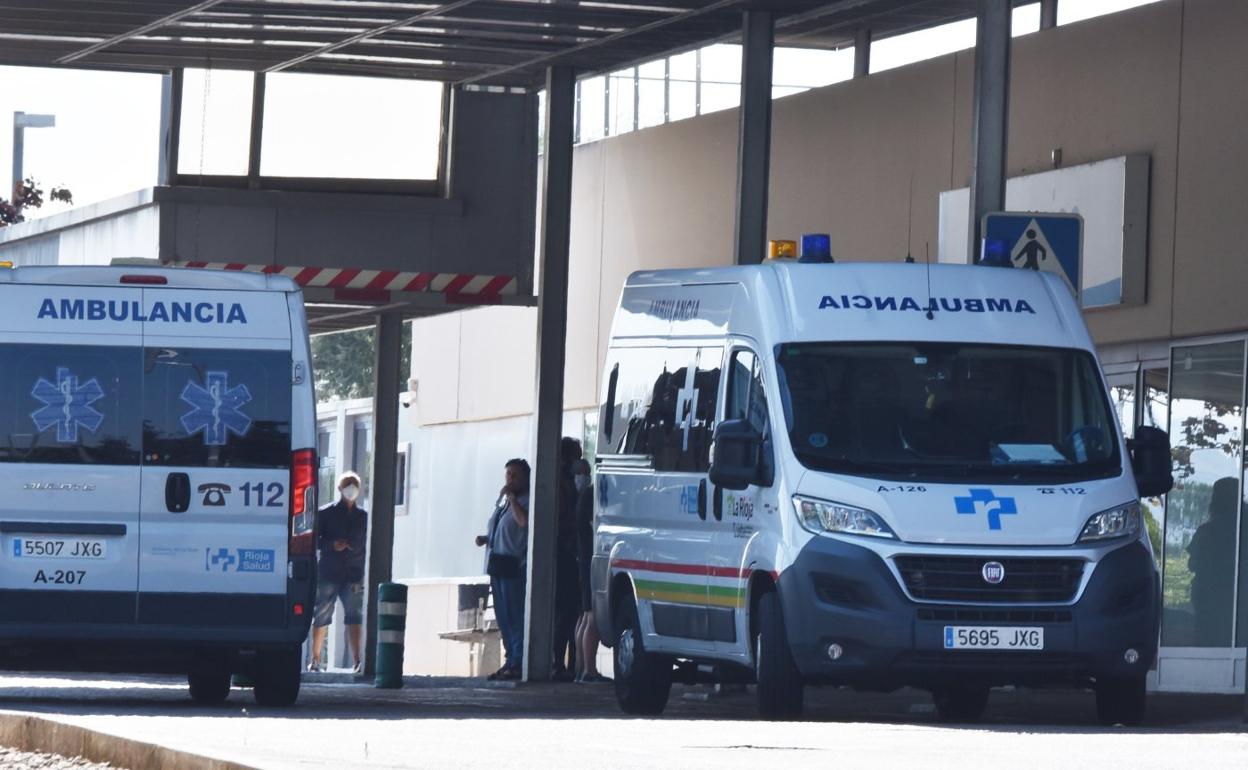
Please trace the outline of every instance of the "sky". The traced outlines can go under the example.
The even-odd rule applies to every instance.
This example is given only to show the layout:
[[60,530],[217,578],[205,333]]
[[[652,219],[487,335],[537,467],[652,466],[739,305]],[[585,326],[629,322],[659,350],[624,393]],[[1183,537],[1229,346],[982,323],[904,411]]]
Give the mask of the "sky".
[[[276,176],[345,176],[391,178],[431,178],[436,171],[441,102],[439,84],[409,81],[279,73],[268,77],[261,173]],[[19,111],[56,115],[56,127],[25,130],[24,172],[49,187],[68,186],[77,205],[93,203],[153,185],[157,174],[161,80],[160,75],[45,68],[0,67],[0,117]],[[181,173],[245,174],[252,74],[243,72],[187,70],[184,87]],[[873,73],[974,46],[973,20],[877,42],[871,47]],[[773,77],[776,97],[845,79],[852,73],[852,51],[816,52],[790,49],[777,51]],[[1059,0],[1059,25],[1159,0]],[[727,80],[739,71],[740,54],[735,45],[703,49],[702,77],[721,72]],[[736,105],[737,86],[727,84],[702,86],[703,113]],[[0,129],[0,185],[7,195],[11,154],[11,131]],[[1026,34],[1038,29],[1038,5],[1016,9],[1014,34]],[[643,109],[642,126],[662,123],[662,114]],[[52,203],[32,215],[45,216],[65,210],[69,206]],[[675,78],[689,62],[675,56],[671,70]],[[592,112],[606,106],[600,101],[582,105]],[[673,86],[673,104],[680,88],[693,88],[689,83]],[[642,65],[643,78],[657,69]],[[663,86],[643,80],[642,89]],[[671,119],[690,116],[676,110]]]

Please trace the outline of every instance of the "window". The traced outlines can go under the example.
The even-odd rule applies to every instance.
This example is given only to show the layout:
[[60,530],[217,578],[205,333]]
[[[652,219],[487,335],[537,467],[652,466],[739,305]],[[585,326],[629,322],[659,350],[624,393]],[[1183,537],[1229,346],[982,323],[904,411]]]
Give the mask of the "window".
[[611,136],[632,131],[634,127],[636,91],[636,67],[611,73],[608,96],[610,113],[608,131]]
[[608,392],[609,403],[604,405],[603,429],[598,448],[599,454],[649,455],[656,470],[697,472],[706,470],[713,427],[722,352],[719,348],[637,349],[613,350]]
[[254,77],[252,72],[225,70],[184,69],[178,172],[182,174],[245,175],[248,169],[251,112]]
[[395,457],[395,479],[394,502],[397,515],[407,515],[408,468],[410,451],[410,445],[404,444]]
[[336,497],[336,457],[334,445],[335,433],[333,427],[334,421],[327,421],[318,426],[317,438],[318,474],[318,501],[333,501]]
[[1240,516],[1240,482],[1244,385],[1244,344],[1240,341],[1173,348],[1171,367],[1170,435],[1173,448],[1175,486],[1167,498],[1165,526],[1165,550],[1162,643],[1167,646],[1230,647],[1232,643],[1238,520]]
[[1017,482],[1052,483],[1109,477],[1121,472],[1116,425],[1094,361],[1088,353],[1066,349],[924,342],[867,344],[794,344],[782,346],[778,359],[786,418],[795,455],[806,467],[824,471],[934,480],[1008,478]]
[[143,382],[143,452],[145,464],[165,466],[289,468],[291,449],[291,359],[289,351],[151,348],[144,351]]
[[588,142],[602,139],[606,128],[606,78],[600,76],[578,81],[578,102],[577,118],[579,122],[577,135],[579,142]]
[[137,347],[0,344],[4,365],[0,370],[0,462],[120,465],[138,465],[141,442],[139,409],[141,350]]
[[732,420],[745,419],[761,436],[768,437],[768,407],[762,378],[761,363],[755,354],[748,350],[740,350],[733,353],[725,412],[725,419]]
[[435,180],[437,173],[441,130],[442,84],[431,82],[400,79],[332,76],[296,73],[278,73],[267,76],[261,169],[264,176]]
[[640,65],[638,69],[638,90],[637,127],[642,128],[660,125],[666,122],[666,60],[659,60]]
[[370,496],[371,483],[372,445],[372,425],[370,419],[363,417],[356,417],[353,422],[352,433],[351,464],[348,470],[354,471],[361,479],[361,498],[367,500]]

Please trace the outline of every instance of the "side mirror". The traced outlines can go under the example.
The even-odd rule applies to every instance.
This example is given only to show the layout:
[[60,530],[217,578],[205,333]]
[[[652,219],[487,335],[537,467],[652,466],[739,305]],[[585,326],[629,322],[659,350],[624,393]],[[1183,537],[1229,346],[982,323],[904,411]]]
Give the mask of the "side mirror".
[[743,490],[758,479],[761,463],[763,438],[747,421],[738,419],[723,421],[716,427],[709,474],[712,483],[730,490]]
[[1158,428],[1147,426],[1141,426],[1137,430],[1134,438],[1128,442],[1133,469],[1140,497],[1157,497],[1168,493],[1173,488],[1171,449],[1168,434]]

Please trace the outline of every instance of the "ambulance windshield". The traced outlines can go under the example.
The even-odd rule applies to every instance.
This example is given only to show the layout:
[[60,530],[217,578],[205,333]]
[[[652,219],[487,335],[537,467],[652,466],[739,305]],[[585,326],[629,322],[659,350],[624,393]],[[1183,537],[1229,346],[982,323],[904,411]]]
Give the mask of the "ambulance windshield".
[[779,385],[790,438],[797,457],[807,468],[858,475],[936,480],[982,477],[1044,483],[1118,475],[1121,469],[1115,423],[1091,354],[1069,349],[942,343],[808,343],[781,346],[778,356]]

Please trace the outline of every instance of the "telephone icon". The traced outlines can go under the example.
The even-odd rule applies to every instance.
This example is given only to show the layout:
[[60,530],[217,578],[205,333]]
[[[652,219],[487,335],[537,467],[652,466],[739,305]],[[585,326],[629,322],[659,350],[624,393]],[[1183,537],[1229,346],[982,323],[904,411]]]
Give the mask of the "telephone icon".
[[198,492],[203,493],[202,505],[205,507],[222,507],[226,505],[225,495],[233,491],[229,485],[221,483],[206,483],[198,486]]

